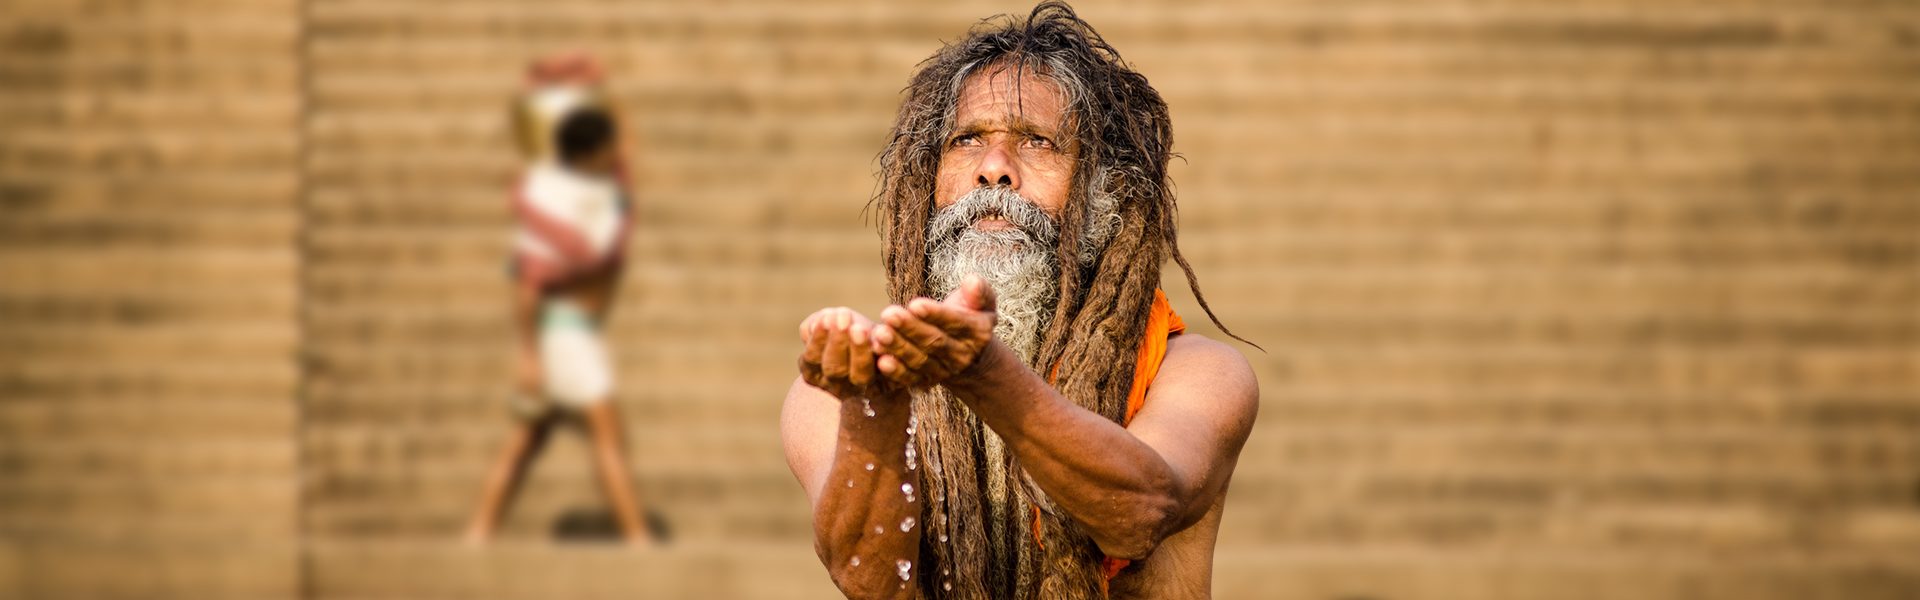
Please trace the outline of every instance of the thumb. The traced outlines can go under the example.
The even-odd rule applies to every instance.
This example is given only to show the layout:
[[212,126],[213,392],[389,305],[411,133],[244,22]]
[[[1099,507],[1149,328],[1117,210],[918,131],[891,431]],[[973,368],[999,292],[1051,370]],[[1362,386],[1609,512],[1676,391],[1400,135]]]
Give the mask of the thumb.
[[995,311],[997,303],[997,295],[990,284],[982,277],[977,274],[971,274],[964,279],[960,287],[962,304],[976,311],[989,312]]

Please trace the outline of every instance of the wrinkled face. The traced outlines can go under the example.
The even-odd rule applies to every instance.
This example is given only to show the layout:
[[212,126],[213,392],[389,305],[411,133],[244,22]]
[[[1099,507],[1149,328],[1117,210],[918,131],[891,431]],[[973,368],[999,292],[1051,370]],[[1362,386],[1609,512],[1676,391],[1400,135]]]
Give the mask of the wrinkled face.
[[[1039,207],[1057,222],[1066,203],[1075,164],[1063,129],[1067,99],[1053,83],[1031,72],[995,66],[966,78],[956,105],[955,125],[945,141],[936,177],[935,208],[946,208],[971,190],[1003,185]],[[988,217],[975,224],[980,229],[1006,228],[1006,222]]]
[[967,274],[979,274],[993,286],[999,298],[996,334],[1024,359],[1032,360],[1058,297],[1060,267],[1056,249],[1059,243],[1058,224],[1072,179],[1073,160],[1057,140],[1065,99],[1049,81],[1028,75],[1016,82],[1012,70],[996,68],[969,78],[963,86],[956,109],[956,126],[945,142],[936,183],[936,210],[927,228],[929,284],[938,297],[952,291]]

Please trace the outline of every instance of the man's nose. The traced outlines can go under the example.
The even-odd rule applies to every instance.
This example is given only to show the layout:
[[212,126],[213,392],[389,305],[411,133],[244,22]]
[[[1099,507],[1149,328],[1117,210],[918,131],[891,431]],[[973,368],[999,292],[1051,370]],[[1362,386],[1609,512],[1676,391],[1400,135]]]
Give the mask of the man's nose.
[[1020,186],[1018,167],[1012,155],[1001,144],[988,148],[977,169],[977,186],[988,187],[996,185],[1006,186],[1017,190]]

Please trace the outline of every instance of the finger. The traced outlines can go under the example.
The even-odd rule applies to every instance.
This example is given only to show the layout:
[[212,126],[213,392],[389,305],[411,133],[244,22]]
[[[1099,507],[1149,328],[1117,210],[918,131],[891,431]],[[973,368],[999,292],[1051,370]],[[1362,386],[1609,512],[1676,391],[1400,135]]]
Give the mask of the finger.
[[848,318],[848,328],[869,329],[875,324],[871,320],[858,312],[848,309],[845,311]]
[[934,306],[939,303],[929,298],[921,297],[913,299],[902,305],[910,313],[916,316],[922,316]]
[[853,385],[864,388],[874,381],[875,366],[871,344],[867,328],[854,327],[848,330],[848,379]]
[[898,358],[892,355],[882,355],[876,361],[876,367],[883,376],[903,387],[917,387],[922,380],[918,373],[909,369],[902,364]]
[[889,325],[884,324],[875,326],[874,335],[880,354],[891,356],[903,367],[916,370],[924,366],[927,359],[926,353],[919,347],[907,341]]
[[989,282],[977,274],[969,274],[963,281],[960,289],[965,292],[967,307],[975,311],[992,312],[996,310],[997,302],[997,294]]
[[798,359],[801,378],[809,385],[818,388],[825,389],[825,382],[820,373],[819,365],[817,361],[809,361],[804,355]]
[[[903,309],[899,307],[890,307],[883,311],[883,317],[892,332],[897,333],[904,342],[916,347],[918,351],[928,356],[940,353],[949,343],[945,332],[932,324],[915,316],[910,309]],[[894,348],[889,348],[889,352],[900,356],[903,360],[909,358],[908,353]],[[923,362],[905,362],[906,366],[917,370],[923,366]],[[925,304],[938,304],[926,300]],[[913,304],[918,304],[923,301],[916,300]]]
[[946,303],[932,303],[919,319],[939,329],[949,338],[965,340],[981,337],[982,333],[980,325],[982,313]]
[[800,326],[800,334],[803,344],[811,341],[814,333],[814,327],[819,321],[822,311],[816,311],[804,318]]
[[829,317],[831,322],[825,340],[824,350],[820,360],[823,375],[830,379],[842,378],[847,373],[847,337],[844,325],[844,316],[837,312]]
[[815,318],[811,319],[811,324],[808,329],[807,341],[802,354],[802,361],[818,366],[824,353],[826,340],[826,325],[824,316],[817,312]]

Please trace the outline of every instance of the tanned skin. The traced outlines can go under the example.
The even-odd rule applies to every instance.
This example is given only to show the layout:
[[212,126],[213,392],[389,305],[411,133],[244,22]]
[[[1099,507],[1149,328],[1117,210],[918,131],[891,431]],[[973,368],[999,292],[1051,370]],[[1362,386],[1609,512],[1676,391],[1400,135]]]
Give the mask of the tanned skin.
[[[1111,582],[1113,598],[1209,598],[1213,549],[1230,476],[1257,413],[1258,385],[1246,359],[1228,345],[1192,333],[1174,336],[1142,410],[1124,427],[1068,401],[994,335],[995,293],[985,281],[971,275],[945,299],[920,298],[879,310],[879,323],[845,307],[822,309],[801,323],[800,377],[790,387],[783,410],[782,429],[788,461],[813,506],[816,550],[836,584],[851,598],[908,598],[915,592],[912,582],[902,587],[893,560],[918,558],[920,528],[898,532],[902,518],[920,514],[920,506],[902,501],[902,483],[921,489],[922,470],[904,468],[909,389],[943,384],[1004,441],[1037,485],[1088,532],[1106,556],[1136,561]],[[1073,148],[1062,148],[1065,98],[1043,78],[996,69],[969,78],[962,90],[954,131],[944,149],[937,177],[936,203],[944,208],[975,187],[1008,185],[1058,219],[1074,173]],[[987,217],[973,226],[984,229],[1008,227],[1004,221]]]

